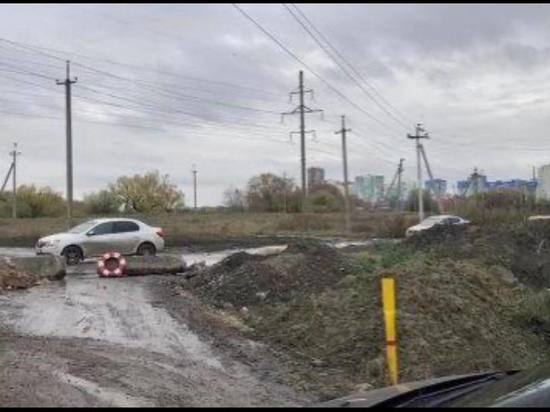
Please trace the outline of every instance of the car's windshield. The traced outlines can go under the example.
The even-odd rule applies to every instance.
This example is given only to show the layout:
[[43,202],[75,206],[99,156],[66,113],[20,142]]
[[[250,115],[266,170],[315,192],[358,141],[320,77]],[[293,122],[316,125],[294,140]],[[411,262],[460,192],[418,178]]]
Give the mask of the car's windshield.
[[88,231],[90,229],[97,224],[97,221],[89,221],[84,223],[83,223],[72,228],[67,231],[68,233],[77,234],[83,233]]
[[445,218],[437,216],[434,216],[427,218],[421,222],[423,223],[421,224],[429,224],[441,222],[441,221]]
[[[457,374],[528,367],[550,356],[550,218],[550,164],[550,4],[312,3],[160,3],[18,4],[0,4],[0,337],[0,406],[38,405],[304,406],[307,399],[336,397],[352,391]],[[26,263],[14,272],[7,258]],[[238,380],[222,369],[240,371]]]

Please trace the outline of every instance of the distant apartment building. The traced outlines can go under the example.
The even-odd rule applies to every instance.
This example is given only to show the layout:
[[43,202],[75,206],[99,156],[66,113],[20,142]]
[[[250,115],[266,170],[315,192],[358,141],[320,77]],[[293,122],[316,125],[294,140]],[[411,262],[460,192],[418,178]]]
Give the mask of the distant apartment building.
[[320,185],[325,183],[325,171],[323,168],[311,167],[307,169],[307,178],[308,182],[307,183],[309,188]]
[[425,190],[429,190],[430,191],[436,196],[442,196],[446,194],[447,190],[447,180],[437,178],[432,180],[432,179],[425,181]]
[[536,197],[537,199],[550,200],[550,165],[544,165],[538,169],[537,176]]
[[384,175],[369,175],[364,176],[356,176],[352,188],[354,194],[360,199],[375,202],[382,200],[384,196]]
[[[529,194],[535,194],[537,192],[537,180],[514,179],[503,181],[504,180],[488,181],[486,176],[477,172],[476,168],[471,176],[466,180],[457,182],[458,195],[468,196],[472,196],[479,193],[490,192],[502,190],[511,190],[520,191]],[[550,166],[549,164],[547,173],[545,174],[550,175]]]

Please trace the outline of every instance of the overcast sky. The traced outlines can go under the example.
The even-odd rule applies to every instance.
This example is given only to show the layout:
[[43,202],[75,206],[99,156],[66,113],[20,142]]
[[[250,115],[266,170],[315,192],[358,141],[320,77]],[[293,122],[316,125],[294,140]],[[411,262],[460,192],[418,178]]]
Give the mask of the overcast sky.
[[0,152],[0,178],[7,172],[12,141],[18,141],[22,155],[18,164],[18,183],[47,185],[65,194],[65,150],[64,89],[54,81],[65,77],[65,59],[72,60],[71,74],[79,78],[73,89],[73,134],[75,198],[102,188],[120,176],[156,170],[166,174],[185,192],[188,204],[192,203],[192,164],[198,168],[199,205],[220,205],[223,191],[230,186],[243,188],[250,177],[261,172],[285,173],[300,182],[300,148],[297,135],[290,142],[289,131],[298,130],[298,116],[287,116],[283,124],[278,113],[293,110],[298,101],[289,102],[288,93],[297,89],[299,69],[304,69],[305,87],[314,89],[314,99],[306,98],[308,107],[325,110],[324,121],[318,113],[307,115],[306,129],[316,129],[316,136],[307,135],[307,166],[325,167],[327,179],[342,180],[340,136],[333,133],[339,128],[341,115],[345,114],[351,131],[348,140],[350,177],[366,173],[383,174],[390,181],[401,157],[405,158],[405,181],[416,178],[414,143],[405,136],[414,131],[415,122],[422,122],[432,138],[424,143],[435,176],[449,180],[451,186],[478,167],[491,179],[531,178],[532,168],[550,161],[550,5],[297,4],[299,9],[289,8],[323,44],[325,38],[338,51],[337,61],[347,73],[323,50],[282,4],[239,6],[308,66],[297,62],[231,4],[43,5],[4,5],[0,5]]

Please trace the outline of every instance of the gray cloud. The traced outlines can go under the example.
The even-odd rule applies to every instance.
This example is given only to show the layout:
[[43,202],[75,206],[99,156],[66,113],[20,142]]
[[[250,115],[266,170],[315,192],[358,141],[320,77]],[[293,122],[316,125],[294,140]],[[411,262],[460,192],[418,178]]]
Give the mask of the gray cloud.
[[[43,55],[0,42],[0,147],[7,155],[0,159],[0,175],[7,166],[11,142],[18,139],[21,149],[20,183],[47,184],[64,193],[64,90],[53,81],[64,76],[64,59],[70,58],[79,81],[74,88],[75,190],[78,196],[98,189],[122,175],[157,169],[168,174],[187,194],[191,193],[191,164],[196,163],[199,169],[199,204],[218,204],[226,186],[243,186],[251,175],[264,171],[285,172],[299,181],[299,146],[288,142],[289,131],[297,129],[297,118],[288,118],[281,124],[278,112],[292,109],[297,102],[288,103],[288,92],[296,89],[299,69],[303,69],[229,4],[45,5],[0,5],[0,38],[63,51],[59,53],[42,49]],[[406,116],[406,124],[423,121],[434,137],[425,144],[436,174],[452,181],[465,177],[475,166],[483,168],[490,178],[530,177],[531,166],[545,163],[549,158],[544,152],[514,150],[519,137],[523,148],[547,147],[550,67],[549,5],[503,5],[305,4],[299,6],[312,22],[394,107]],[[363,110],[351,106],[305,68],[306,87],[315,88],[315,100],[306,104],[326,110],[325,121],[309,114],[307,127],[318,129],[317,139],[308,138],[308,164],[325,167],[329,178],[341,179],[340,140],[333,132],[339,127],[339,116],[345,113],[352,130],[349,142],[351,174],[382,173],[390,179],[400,157],[405,157],[407,179],[415,179],[413,143],[404,137],[408,130],[382,110],[344,74],[279,4],[257,5],[246,4],[241,7]],[[235,106],[274,111],[268,113]]]

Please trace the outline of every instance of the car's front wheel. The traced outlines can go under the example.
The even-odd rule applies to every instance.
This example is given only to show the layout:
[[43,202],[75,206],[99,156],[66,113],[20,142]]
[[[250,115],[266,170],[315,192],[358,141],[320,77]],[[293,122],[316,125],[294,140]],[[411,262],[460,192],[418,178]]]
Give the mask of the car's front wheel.
[[62,254],[65,258],[67,265],[75,265],[79,263],[83,260],[83,253],[81,248],[73,245],[74,246],[68,246],[63,250]]
[[156,247],[151,243],[143,243],[138,247],[137,251],[137,255],[146,256],[152,256],[156,255]]

